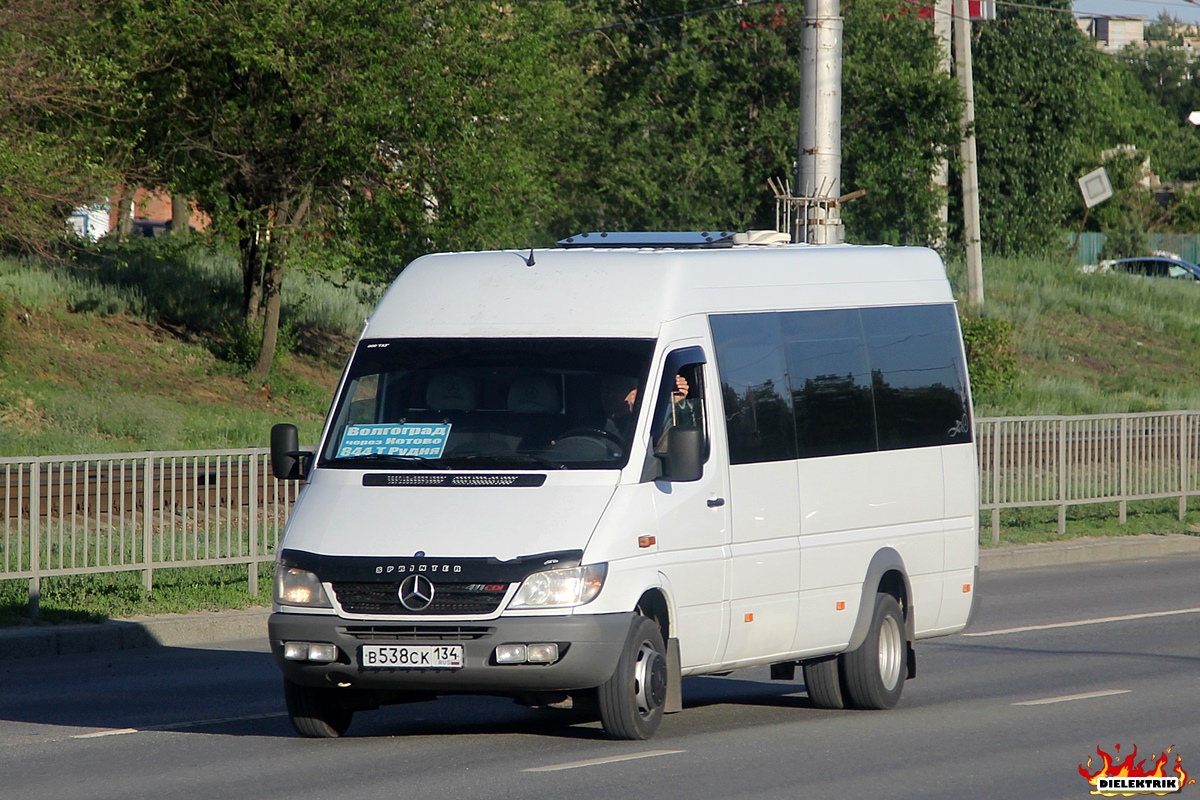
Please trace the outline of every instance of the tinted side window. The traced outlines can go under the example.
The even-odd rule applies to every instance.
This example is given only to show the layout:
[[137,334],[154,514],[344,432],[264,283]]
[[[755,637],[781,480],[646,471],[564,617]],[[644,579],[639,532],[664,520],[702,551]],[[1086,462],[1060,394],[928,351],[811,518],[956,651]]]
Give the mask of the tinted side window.
[[954,310],[951,305],[863,309],[861,313],[868,346],[880,450],[933,446],[971,441],[965,371],[962,361]]
[[793,413],[778,313],[713,315],[710,320],[715,346],[728,434],[731,464],[736,464],[793,459],[797,457]]
[[871,373],[858,310],[829,310],[781,314],[782,333],[785,341],[787,366],[790,376],[800,458],[867,452],[877,449]]

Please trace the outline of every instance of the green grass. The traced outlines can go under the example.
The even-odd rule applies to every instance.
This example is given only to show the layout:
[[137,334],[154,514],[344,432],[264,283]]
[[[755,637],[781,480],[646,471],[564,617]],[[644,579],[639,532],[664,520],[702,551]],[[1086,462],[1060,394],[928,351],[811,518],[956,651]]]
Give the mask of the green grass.
[[339,371],[379,289],[298,272],[287,276],[283,296],[284,340],[293,343],[292,352],[282,351],[265,386],[246,381],[246,359],[228,359],[231,338],[241,331],[241,277],[236,256],[199,238],[182,246],[167,238],[104,246],[65,266],[0,256],[0,455],[55,454],[222,448],[266,445],[271,424],[286,418],[297,423],[305,440],[315,440]]
[[[1064,415],[1193,409],[1200,409],[1200,284],[1188,282],[1143,278],[1120,274],[1084,274],[1066,266],[1064,258],[984,258],[984,314],[1012,321],[1020,375],[1016,385],[996,396],[975,398],[979,416]],[[965,296],[965,271],[961,264],[950,264],[951,278],[962,303]]]
[[[1165,499],[1128,502],[1126,511],[1127,517],[1125,524],[1119,523],[1119,507],[1117,502],[1069,506],[1066,511],[1066,533],[1058,534],[1058,507],[1002,509],[1000,513],[1001,539],[999,547],[1038,543],[1070,541],[1086,537],[1105,537],[1139,535],[1195,534],[1200,528],[1200,503],[1193,497],[1183,520],[1178,519],[1178,499]],[[992,548],[991,511],[980,514],[980,543],[985,548]]]
[[[140,571],[105,574],[42,578],[39,620],[50,623],[100,622],[106,619],[165,613],[184,613],[192,611],[238,609],[270,604],[273,564],[258,564],[259,595],[249,594],[248,567],[231,565],[156,570],[153,575],[154,591],[149,595],[145,592]],[[27,623],[28,599],[28,580],[7,580],[0,582],[0,627]]]

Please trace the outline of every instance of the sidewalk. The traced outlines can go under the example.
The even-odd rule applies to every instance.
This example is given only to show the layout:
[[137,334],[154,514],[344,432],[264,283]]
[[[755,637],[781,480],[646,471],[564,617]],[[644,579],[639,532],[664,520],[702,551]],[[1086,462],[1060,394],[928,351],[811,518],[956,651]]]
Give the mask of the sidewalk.
[[[266,637],[269,607],[245,610],[150,616],[108,621],[98,624],[37,625],[0,629],[0,662],[14,659],[113,651],[151,647],[183,647]],[[1200,536],[1178,535],[1163,536],[1148,535],[1074,540],[1069,542],[1015,546],[980,551],[981,573],[1036,567],[1138,560],[1181,554],[1200,554]]]

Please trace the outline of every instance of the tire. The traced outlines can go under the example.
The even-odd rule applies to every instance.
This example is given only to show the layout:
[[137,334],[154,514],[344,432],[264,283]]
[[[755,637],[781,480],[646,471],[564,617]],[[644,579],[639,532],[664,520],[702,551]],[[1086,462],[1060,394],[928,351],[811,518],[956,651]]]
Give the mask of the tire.
[[612,677],[598,688],[596,693],[600,717],[604,729],[609,738],[620,740],[645,740],[651,738],[661,722],[667,689],[667,666],[666,651],[659,626],[646,617],[637,617],[632,625],[624,648]]
[[312,687],[296,684],[285,679],[284,684],[284,694],[289,718],[296,732],[305,738],[338,738],[346,732],[353,718],[354,711],[339,704],[335,689]]
[[878,593],[876,598],[871,625],[866,638],[860,647],[841,656],[844,693],[848,707],[860,709],[890,709],[896,705],[902,692],[907,672],[907,652],[903,614],[896,599],[888,593]]
[[803,666],[804,681],[810,701],[816,709],[845,709],[845,701],[839,674],[839,656],[834,655],[805,662]]

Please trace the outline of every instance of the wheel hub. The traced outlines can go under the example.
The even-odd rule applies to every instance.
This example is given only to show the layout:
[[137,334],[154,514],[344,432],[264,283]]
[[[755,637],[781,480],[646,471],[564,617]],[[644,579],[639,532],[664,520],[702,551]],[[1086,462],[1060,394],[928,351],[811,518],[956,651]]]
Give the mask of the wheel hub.
[[897,622],[892,616],[886,616],[880,628],[878,654],[880,680],[887,691],[893,690],[899,682],[904,658],[904,640]]
[[667,687],[667,660],[648,643],[644,643],[639,650],[635,672],[635,694],[639,713],[645,716],[662,707],[665,702]]

